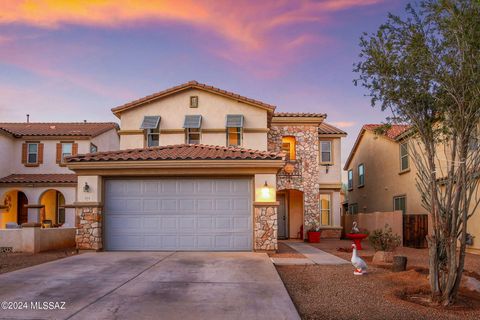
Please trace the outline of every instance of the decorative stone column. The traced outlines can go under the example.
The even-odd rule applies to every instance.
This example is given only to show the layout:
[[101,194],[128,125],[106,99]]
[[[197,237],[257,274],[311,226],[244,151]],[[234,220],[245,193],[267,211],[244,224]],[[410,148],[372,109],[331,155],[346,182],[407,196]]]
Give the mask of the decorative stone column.
[[100,250],[103,248],[102,233],[103,218],[102,217],[102,206],[79,206],[76,210],[76,237],[77,249],[88,250]]
[[278,228],[277,221],[277,214],[278,202],[264,203],[258,202],[254,202],[254,250],[259,251],[272,251],[278,249],[277,238],[277,232]]

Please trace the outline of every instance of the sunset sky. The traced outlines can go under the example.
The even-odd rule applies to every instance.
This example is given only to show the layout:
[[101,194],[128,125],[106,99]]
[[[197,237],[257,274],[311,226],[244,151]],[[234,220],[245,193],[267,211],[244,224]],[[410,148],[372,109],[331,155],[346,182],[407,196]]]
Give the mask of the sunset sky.
[[193,80],[212,85],[275,105],[278,111],[324,112],[328,114],[328,121],[348,132],[349,136],[344,143],[342,161],[345,160],[362,124],[380,122],[388,115],[371,108],[364,90],[353,86],[352,64],[358,59],[358,41],[362,32],[374,32],[386,18],[388,12],[401,13],[407,0],[329,0],[307,1],[268,0],[256,1],[206,1],[92,0],[88,1],[68,0],[19,1],[11,0],[0,0],[0,121],[25,121],[25,114],[30,113],[32,121],[117,121],[109,110],[113,107],[169,87]]

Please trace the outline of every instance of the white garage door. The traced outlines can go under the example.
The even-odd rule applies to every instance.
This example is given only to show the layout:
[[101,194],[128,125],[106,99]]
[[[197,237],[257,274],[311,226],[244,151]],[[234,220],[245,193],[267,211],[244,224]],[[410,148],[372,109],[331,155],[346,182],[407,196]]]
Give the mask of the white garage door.
[[182,179],[107,180],[105,184],[105,246],[107,250],[176,250],[243,251],[252,249],[252,200],[251,179]]

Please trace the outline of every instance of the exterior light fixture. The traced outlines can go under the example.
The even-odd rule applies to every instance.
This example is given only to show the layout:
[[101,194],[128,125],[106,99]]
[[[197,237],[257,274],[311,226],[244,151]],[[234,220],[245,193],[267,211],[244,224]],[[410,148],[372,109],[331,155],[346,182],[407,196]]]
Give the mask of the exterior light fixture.
[[270,189],[268,185],[267,181],[265,181],[264,185],[261,189],[261,192],[262,198],[267,199],[271,198],[270,197]]
[[85,184],[83,188],[83,191],[87,193],[90,192],[91,189],[87,182],[85,182]]

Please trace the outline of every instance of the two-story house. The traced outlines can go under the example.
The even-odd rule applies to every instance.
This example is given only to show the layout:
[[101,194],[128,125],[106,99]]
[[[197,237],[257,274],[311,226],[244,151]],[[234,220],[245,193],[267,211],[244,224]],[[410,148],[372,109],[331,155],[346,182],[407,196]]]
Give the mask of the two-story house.
[[15,223],[19,225],[28,222],[38,222],[51,225],[75,226],[75,211],[72,206],[76,199],[77,179],[75,173],[68,169],[65,164],[65,157],[82,153],[112,150],[117,150],[119,146],[118,125],[114,123],[40,123],[27,122],[23,123],[0,123],[0,228],[5,228],[7,223]]
[[111,109],[120,120],[120,150],[75,156],[67,159],[67,166],[78,174],[77,203],[81,204],[77,209],[78,220],[77,243],[80,248],[114,250],[273,250],[277,248],[277,238],[303,238],[302,225],[315,224],[324,228],[326,236],[339,236],[339,197],[341,185],[340,168],[340,140],[344,132],[324,123],[325,114],[305,114],[275,113],[275,106],[214,87],[192,81]]
[[[368,124],[363,126],[351,151],[344,168],[348,173],[348,211],[353,214],[364,213],[402,211],[404,215],[428,215],[422,204],[421,195],[416,186],[416,168],[408,153],[409,136],[408,131],[410,127],[406,125],[393,125],[387,130],[376,130],[383,125],[377,124]],[[480,209],[477,208],[477,212],[469,219],[467,232],[474,236],[473,241],[467,247],[467,251],[473,253],[480,253]],[[433,232],[430,218],[428,218],[427,227],[421,234]],[[402,226],[394,226],[405,234],[408,223],[404,220]],[[446,162],[437,162],[437,168],[445,166]],[[480,190],[477,189],[477,197],[480,197]]]

